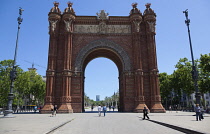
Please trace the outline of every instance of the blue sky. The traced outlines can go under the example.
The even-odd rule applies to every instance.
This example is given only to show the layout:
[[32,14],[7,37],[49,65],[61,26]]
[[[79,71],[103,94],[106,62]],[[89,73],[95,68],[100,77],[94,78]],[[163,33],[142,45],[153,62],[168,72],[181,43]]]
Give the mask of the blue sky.
[[[131,4],[136,1],[141,12],[145,10],[145,3],[152,3],[151,8],[157,13],[156,32],[156,46],[157,50],[158,66],[160,73],[165,72],[169,74],[173,73],[174,66],[180,58],[185,58],[191,59],[187,29],[185,22],[185,17],[183,11],[188,8],[189,13],[189,18],[191,21],[190,26],[193,49],[195,59],[199,58],[201,54],[205,54],[210,53],[210,33],[209,35],[210,27],[209,23],[210,21],[210,0],[135,0],[71,0],[74,4],[73,7],[77,16],[86,15],[95,16],[99,10],[106,10],[110,16],[128,16],[131,9],[132,9]],[[25,10],[22,15],[23,19],[20,30],[18,51],[17,56],[17,64],[26,71],[34,61],[38,73],[41,75],[46,75],[46,68],[42,68],[47,66],[49,41],[48,26],[48,13],[53,6],[54,0],[1,0],[0,17],[1,18],[0,25],[0,61],[7,59],[13,59],[14,57],[15,46],[17,30],[17,17],[19,16],[18,11],[19,7],[21,7]],[[85,91],[89,97],[95,100],[95,95],[100,94],[102,99],[106,96],[111,96],[118,88],[118,71],[116,65],[108,59],[104,58],[97,58],[89,63],[85,71]],[[59,8],[63,11],[67,6],[67,0],[56,0],[60,3]]]

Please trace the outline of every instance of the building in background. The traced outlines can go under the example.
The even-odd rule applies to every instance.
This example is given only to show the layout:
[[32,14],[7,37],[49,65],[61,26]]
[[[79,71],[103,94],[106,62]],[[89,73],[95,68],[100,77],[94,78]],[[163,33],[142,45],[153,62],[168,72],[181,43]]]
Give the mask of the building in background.
[[96,101],[100,101],[100,95],[96,95]]

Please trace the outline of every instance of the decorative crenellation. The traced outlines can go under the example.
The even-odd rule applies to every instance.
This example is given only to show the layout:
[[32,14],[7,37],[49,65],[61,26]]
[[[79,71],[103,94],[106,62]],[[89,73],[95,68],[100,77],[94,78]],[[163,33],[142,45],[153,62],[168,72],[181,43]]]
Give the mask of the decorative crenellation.
[[145,101],[151,101],[151,97],[149,96],[144,96]]
[[156,101],[160,101],[159,102],[161,101],[161,96],[159,95],[156,96]]
[[65,76],[72,76],[73,74],[74,73],[70,70],[63,70],[62,75]]
[[143,72],[144,76],[147,76],[151,74],[148,72]]
[[55,76],[56,75],[57,76],[61,76],[63,74],[60,72],[56,72]]
[[54,76],[55,75],[55,71],[49,70],[47,70],[46,75],[49,76]]
[[135,75],[142,75],[143,77],[144,73],[143,71],[137,71],[136,70]]
[[116,17],[111,16],[109,17],[109,21],[111,21],[118,22],[119,24],[119,20],[122,24],[122,22],[126,22],[130,21],[130,18],[126,16],[124,17],[125,16],[121,17]]
[[127,71],[122,73],[126,76],[133,76],[135,74],[133,73],[135,72]]
[[45,98],[45,102],[48,103],[50,103],[54,101],[54,98],[51,96],[46,96]]
[[151,101],[160,102],[161,100],[161,96],[159,95],[154,95],[156,96],[151,96]]
[[70,103],[71,101],[71,97],[69,96],[62,96],[60,99],[61,104],[62,103],[65,102],[66,103]]
[[76,77],[82,77],[83,76],[83,72],[79,71],[78,70],[76,66],[75,69],[73,72],[73,76]]
[[159,75],[159,71],[156,69],[152,69],[154,70],[150,71],[150,75]]
[[79,97],[72,97],[72,102],[77,103],[83,102],[82,101],[80,97]]
[[60,102],[60,97],[55,97],[54,100],[56,102]]
[[143,96],[137,96],[135,99],[135,101],[145,101],[145,97]]

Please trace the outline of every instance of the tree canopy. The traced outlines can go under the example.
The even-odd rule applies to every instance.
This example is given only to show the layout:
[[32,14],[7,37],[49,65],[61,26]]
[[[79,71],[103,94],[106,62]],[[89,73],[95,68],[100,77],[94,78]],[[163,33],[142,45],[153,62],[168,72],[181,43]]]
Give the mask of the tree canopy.
[[[14,83],[14,90],[13,92],[14,96],[13,105],[24,105],[24,99],[28,99],[30,104],[34,104],[39,105],[43,104],[45,92],[45,82],[43,81],[41,76],[37,74],[35,70],[25,71],[24,71],[19,67],[17,67],[17,77]],[[5,107],[7,104],[8,98],[8,94],[10,90],[10,86],[11,82],[10,77],[10,71],[12,70],[13,60],[3,60],[5,61],[0,61],[0,106]],[[34,96],[34,98],[33,98],[30,96]]]

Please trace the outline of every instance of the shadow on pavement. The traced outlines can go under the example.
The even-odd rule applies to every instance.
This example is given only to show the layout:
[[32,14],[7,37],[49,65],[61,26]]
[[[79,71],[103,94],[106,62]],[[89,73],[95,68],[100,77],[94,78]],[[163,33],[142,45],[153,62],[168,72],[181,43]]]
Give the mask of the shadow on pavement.
[[160,125],[165,126],[169,128],[171,128],[184,133],[189,134],[205,134],[197,131],[196,131],[184,128],[172,125],[161,122],[160,122],[153,120],[148,120],[148,121],[159,124]]

